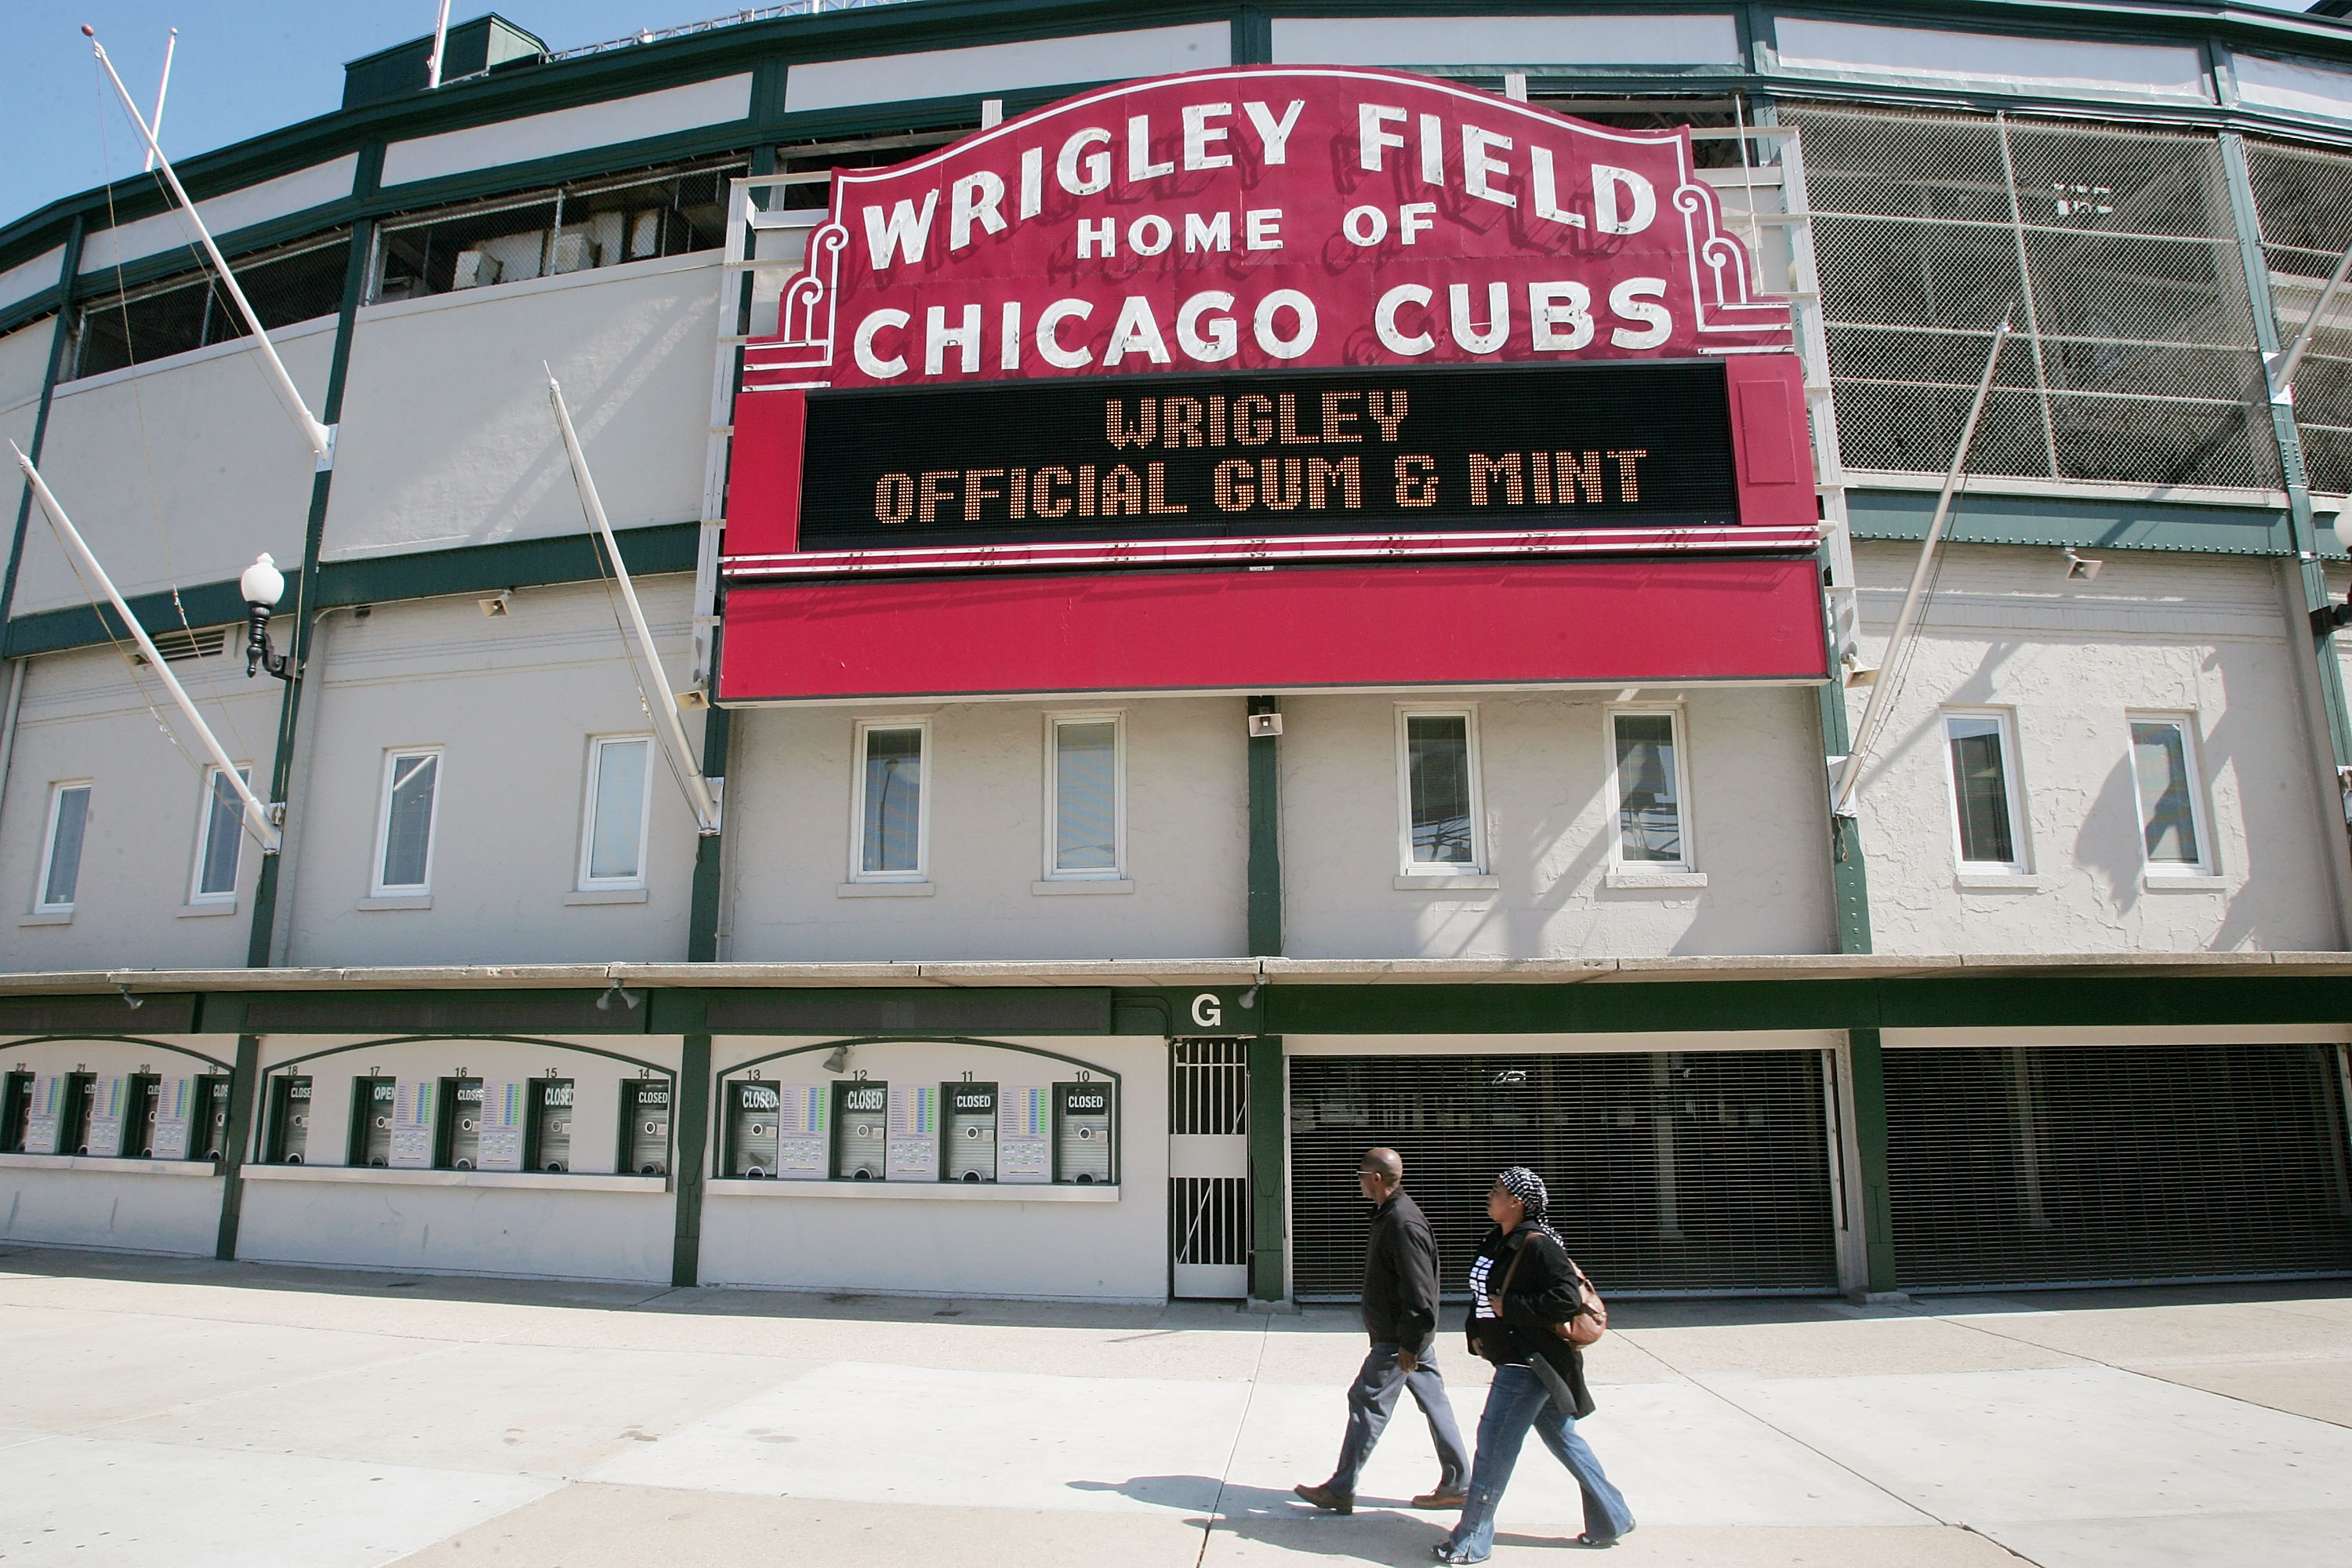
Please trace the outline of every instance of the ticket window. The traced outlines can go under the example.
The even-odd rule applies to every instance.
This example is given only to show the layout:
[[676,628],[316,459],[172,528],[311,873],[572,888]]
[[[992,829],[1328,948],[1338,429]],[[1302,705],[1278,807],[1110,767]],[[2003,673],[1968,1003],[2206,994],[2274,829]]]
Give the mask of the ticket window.
[[996,1182],[997,1085],[958,1081],[941,1085],[941,1100],[945,1109],[940,1179],[950,1182],[990,1183]]
[[158,1141],[158,1125],[163,1110],[163,1082],[158,1075],[139,1073],[126,1079],[126,1104],[131,1121],[124,1133],[122,1153],[144,1159],[153,1159]]
[[354,1079],[352,1098],[352,1121],[348,1164],[362,1167],[383,1168],[390,1166],[397,1089],[395,1079],[387,1077],[364,1077]]
[[569,1173],[572,1167],[572,1147],[573,1125],[574,1082],[568,1079],[542,1079],[531,1080],[528,1087],[527,1167],[533,1171],[555,1173]]
[[887,1083],[859,1080],[835,1085],[835,1180],[880,1181],[887,1178],[888,1089]]
[[1091,1080],[1055,1085],[1055,1181],[1064,1184],[1108,1184],[1114,1178],[1112,1086],[1108,1081]]
[[204,1075],[194,1081],[194,1102],[188,1158],[223,1163],[226,1157],[231,1104],[229,1078],[223,1075]]
[[442,1079],[442,1101],[451,1109],[441,1121],[439,1130],[441,1143],[436,1163],[438,1168],[469,1172],[478,1168],[483,1119],[483,1080],[477,1077]]
[[313,1082],[310,1075],[279,1077],[272,1080],[268,1127],[268,1163],[286,1164],[305,1163],[310,1121]]
[[776,1175],[779,1162],[781,1095],[776,1084],[737,1080],[730,1084],[726,1102],[728,1109],[727,1173],[734,1178],[772,1179]]
[[93,1136],[92,1124],[99,1110],[95,1074],[79,1071],[67,1076],[60,1124],[63,1131],[61,1141],[65,1152],[80,1155],[89,1155]]
[[24,1152],[27,1142],[32,1105],[33,1074],[27,1071],[12,1071],[0,1078],[0,1152]]
[[666,1176],[667,1170],[671,1105],[670,1085],[666,1081],[638,1079],[624,1082],[622,1096],[623,1122],[619,1170],[645,1176]]

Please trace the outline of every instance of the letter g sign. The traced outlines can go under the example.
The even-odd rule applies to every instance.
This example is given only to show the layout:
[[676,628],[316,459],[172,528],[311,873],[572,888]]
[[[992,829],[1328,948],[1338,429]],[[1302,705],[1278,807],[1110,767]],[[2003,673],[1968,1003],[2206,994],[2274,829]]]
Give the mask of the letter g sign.
[[1191,1015],[1195,1026],[1206,1028],[1218,1027],[1222,1023],[1222,1007],[1219,998],[1213,993],[1202,993],[1193,998],[1191,1007]]

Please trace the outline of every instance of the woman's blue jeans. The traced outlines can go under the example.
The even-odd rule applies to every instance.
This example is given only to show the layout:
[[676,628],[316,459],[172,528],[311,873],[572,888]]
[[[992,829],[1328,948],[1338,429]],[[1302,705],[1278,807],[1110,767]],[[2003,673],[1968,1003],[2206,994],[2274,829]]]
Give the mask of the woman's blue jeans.
[[1633,1530],[1635,1522],[1621,1492],[1609,1481],[1596,1455],[1576,1429],[1576,1424],[1552,1403],[1542,1383],[1525,1365],[1497,1367],[1478,1429],[1466,1506],[1449,1541],[1466,1561],[1483,1561],[1491,1553],[1498,1504],[1531,1426],[1576,1479],[1583,1499],[1585,1532],[1597,1541],[1611,1541]]

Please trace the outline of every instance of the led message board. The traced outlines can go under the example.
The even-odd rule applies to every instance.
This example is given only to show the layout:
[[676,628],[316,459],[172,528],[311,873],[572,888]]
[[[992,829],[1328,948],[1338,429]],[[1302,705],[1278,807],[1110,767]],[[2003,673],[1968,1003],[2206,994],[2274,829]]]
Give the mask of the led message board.
[[1419,534],[1537,528],[1736,525],[1738,500],[1722,365],[1703,362],[1161,378],[817,394],[808,400],[808,442],[825,456],[803,476],[799,537],[803,551],[866,550],[978,543],[1349,533]]

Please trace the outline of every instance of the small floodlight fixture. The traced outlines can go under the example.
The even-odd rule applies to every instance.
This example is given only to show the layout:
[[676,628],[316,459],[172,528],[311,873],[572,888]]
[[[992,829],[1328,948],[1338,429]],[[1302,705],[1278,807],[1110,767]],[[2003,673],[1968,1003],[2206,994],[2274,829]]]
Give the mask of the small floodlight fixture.
[[248,679],[263,669],[283,681],[294,679],[292,655],[273,653],[268,639],[268,626],[272,611],[284,595],[285,580],[270,554],[265,551],[240,574],[239,589],[247,609],[248,635],[247,648]]

